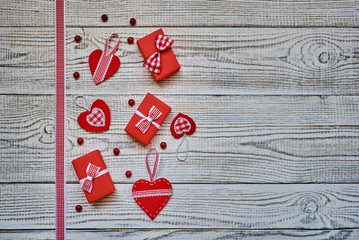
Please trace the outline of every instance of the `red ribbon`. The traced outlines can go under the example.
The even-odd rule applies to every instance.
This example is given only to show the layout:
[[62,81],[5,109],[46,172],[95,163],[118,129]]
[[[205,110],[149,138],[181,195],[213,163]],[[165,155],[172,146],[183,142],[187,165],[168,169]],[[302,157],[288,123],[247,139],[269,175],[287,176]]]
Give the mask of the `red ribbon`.
[[87,166],[86,173],[87,177],[84,180],[81,187],[84,191],[91,193],[93,186],[93,180],[99,172],[100,171],[100,167],[97,166],[90,163],[89,162],[88,168]]
[[151,56],[146,59],[143,66],[149,70],[150,72],[160,74],[160,73],[162,69],[161,62],[161,57],[160,59],[161,52],[165,51],[171,48],[172,45],[174,41],[172,40],[168,37],[164,35],[159,34],[156,38],[155,40],[155,44],[157,49],[158,50],[151,55]]
[[136,126],[143,134],[145,134],[152,124],[156,126],[158,128],[160,128],[160,125],[154,122],[156,120],[162,115],[162,113],[156,106],[152,106],[148,114],[148,116],[143,115],[141,112],[137,111],[136,110],[136,114],[143,118],[136,124]]
[[[105,45],[105,47],[103,51],[100,59],[98,63],[95,71],[93,75],[93,79],[96,85],[104,81],[105,76],[113,58],[114,54],[118,48],[120,42],[119,35],[116,33],[112,33],[107,39]],[[112,36],[117,37],[118,39],[114,47],[110,50],[109,49],[109,41]]]
[[[159,161],[159,155],[158,151],[154,148],[151,148],[146,155],[146,167],[149,175],[150,181],[151,182],[153,182],[155,180],[156,174],[157,169]],[[151,170],[149,166],[148,159],[148,155],[149,155],[151,151],[155,151],[156,153],[156,158],[153,170],[153,172],[151,172]]]

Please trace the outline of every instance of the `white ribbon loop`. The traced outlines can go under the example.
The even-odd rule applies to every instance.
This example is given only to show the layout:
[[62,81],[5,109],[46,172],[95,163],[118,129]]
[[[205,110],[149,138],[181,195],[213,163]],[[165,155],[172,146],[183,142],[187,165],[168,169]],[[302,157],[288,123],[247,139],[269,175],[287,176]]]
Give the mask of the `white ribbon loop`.
[[[184,134],[179,145],[178,146],[176,150],[176,157],[179,161],[184,162],[188,157],[189,153],[188,142],[187,136],[188,135]],[[182,145],[185,141],[185,154],[184,158],[181,158],[179,155],[179,149]]]

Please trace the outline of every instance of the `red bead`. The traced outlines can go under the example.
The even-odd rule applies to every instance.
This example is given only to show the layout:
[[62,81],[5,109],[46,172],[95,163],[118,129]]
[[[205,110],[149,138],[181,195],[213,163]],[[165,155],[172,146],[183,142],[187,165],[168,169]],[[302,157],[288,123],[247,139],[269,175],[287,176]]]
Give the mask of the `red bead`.
[[168,146],[167,145],[166,142],[161,142],[160,145],[161,148],[164,149]]
[[135,101],[132,99],[129,99],[128,103],[131,107],[132,106],[135,104]]
[[74,78],[77,79],[81,76],[80,75],[78,72],[74,72],[73,75]]
[[77,205],[75,208],[77,212],[81,212],[82,210],[82,206],[81,205]]
[[84,140],[82,138],[78,138],[77,141],[78,144],[81,145],[83,144]]
[[101,17],[102,21],[105,22],[108,20],[108,16],[105,14],[104,13]]
[[77,34],[74,38],[76,42],[80,42],[82,40],[81,36],[78,35]]
[[119,155],[120,151],[118,148],[114,148],[114,150],[113,151],[115,155]]
[[126,171],[125,175],[126,175],[127,178],[131,177],[132,175],[131,171]]
[[133,25],[137,24],[136,23],[136,19],[135,18],[131,18],[130,20],[130,24]]
[[132,37],[128,37],[127,41],[130,45],[131,44],[134,42],[134,38]]

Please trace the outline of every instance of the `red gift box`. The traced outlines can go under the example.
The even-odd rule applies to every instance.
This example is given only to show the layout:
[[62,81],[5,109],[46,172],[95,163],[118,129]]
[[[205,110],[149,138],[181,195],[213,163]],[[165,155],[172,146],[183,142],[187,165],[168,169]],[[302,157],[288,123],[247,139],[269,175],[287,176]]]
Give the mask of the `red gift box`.
[[[158,73],[153,73],[152,71],[152,74],[155,80],[158,81],[162,80],[176,73],[181,67],[178,62],[172,50],[173,49],[168,49],[160,53],[161,63],[161,71],[158,75]],[[142,38],[137,41],[137,44],[145,60],[153,54],[158,51],[155,41],[157,36],[160,35],[164,35],[162,29],[160,29]]]
[[135,113],[126,127],[125,131],[134,137],[141,142],[146,145],[150,142],[153,137],[164,121],[171,110],[171,107],[170,107],[154,96],[152,94],[148,93],[143,100]]
[[[87,154],[72,161],[72,163],[78,178],[83,189],[83,185],[92,184],[92,188],[89,192],[84,190],[85,195],[88,201],[88,203],[92,203],[97,201],[106,196],[114,192],[115,188],[113,182],[101,155],[100,150],[96,150]],[[97,175],[93,176],[92,183],[87,182],[85,183],[86,179],[91,173],[92,167],[99,167]]]

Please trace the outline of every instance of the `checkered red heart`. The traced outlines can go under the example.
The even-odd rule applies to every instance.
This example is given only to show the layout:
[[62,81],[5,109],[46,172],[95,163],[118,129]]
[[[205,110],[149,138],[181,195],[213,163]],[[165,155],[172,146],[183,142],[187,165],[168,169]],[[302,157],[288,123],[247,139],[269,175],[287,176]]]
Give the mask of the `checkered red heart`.
[[110,110],[106,103],[102,100],[101,99],[97,99],[92,105],[90,111],[87,111],[80,114],[78,118],[78,122],[81,128],[82,128],[87,131],[94,132],[99,132],[108,130],[110,125],[111,118],[110,114]]
[[181,113],[179,113],[172,122],[171,125],[171,131],[172,135],[176,138],[179,138],[183,136],[183,134],[190,135],[195,131],[196,127],[196,125],[192,118],[191,118],[188,116]]
[[93,110],[92,108],[92,113],[88,115],[87,115],[86,119],[87,121],[90,125],[98,127],[105,126],[105,116],[102,110],[98,108],[94,108]]

